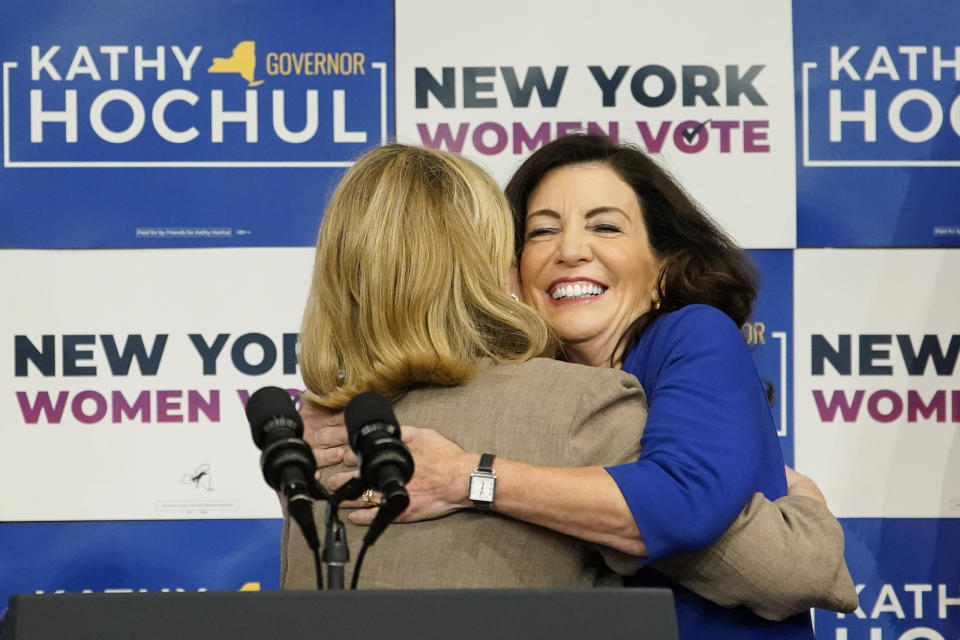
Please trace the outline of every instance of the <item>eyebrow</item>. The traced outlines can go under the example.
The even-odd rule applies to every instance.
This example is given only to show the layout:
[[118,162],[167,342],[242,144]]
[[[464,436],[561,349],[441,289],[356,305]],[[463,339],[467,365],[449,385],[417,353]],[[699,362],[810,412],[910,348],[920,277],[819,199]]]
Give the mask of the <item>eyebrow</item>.
[[[605,213],[619,213],[625,216],[628,214],[618,207],[605,205],[590,209],[583,215],[588,219],[597,215]],[[526,217],[527,221],[532,217],[541,215],[558,219],[561,217],[559,213],[551,209],[541,209],[536,211],[528,213]]]

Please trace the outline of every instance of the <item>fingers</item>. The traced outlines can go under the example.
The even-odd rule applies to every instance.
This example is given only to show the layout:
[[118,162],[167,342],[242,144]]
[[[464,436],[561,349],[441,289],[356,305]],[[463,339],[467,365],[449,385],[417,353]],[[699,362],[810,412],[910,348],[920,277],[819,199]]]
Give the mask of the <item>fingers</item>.
[[346,428],[342,426],[319,426],[315,421],[305,425],[304,438],[310,445],[326,448],[347,445],[349,444]]
[[812,479],[794,470],[789,467],[785,467],[787,483],[787,490],[788,496],[805,496],[813,498],[826,505],[826,500],[819,488]]
[[353,509],[363,509],[378,508],[382,500],[382,493],[372,491],[368,494],[366,494],[355,500],[346,500],[341,502],[339,506],[342,508]]
[[330,413],[320,416],[317,422],[321,426],[327,428],[345,428],[344,415],[342,411],[337,413]]
[[408,445],[415,436],[415,434],[418,430],[416,427],[401,425],[401,441]]
[[343,457],[342,462],[345,466],[352,467],[358,467],[358,459],[356,453],[352,449],[345,445],[342,449],[344,453]]
[[372,523],[380,509],[378,508],[372,508],[370,509],[360,509],[352,511],[348,514],[348,520],[352,523],[357,525],[368,526]]
[[311,448],[318,468],[322,469],[340,464],[349,467],[357,467],[358,461],[356,454],[346,444],[341,446],[329,448],[323,448],[315,446]]
[[355,472],[342,472],[331,475],[327,482],[328,488],[333,491],[335,491],[345,484],[351,479],[359,475]]
[[345,451],[343,447],[327,448],[312,447],[312,451],[317,465],[321,469],[342,463],[345,455]]
[[342,412],[334,412],[305,402],[300,411],[304,424],[304,438],[312,447],[323,448],[330,448],[348,444],[348,439]]
[[798,472],[794,469],[789,466],[785,465],[784,469],[785,469],[786,478],[788,486],[798,481],[810,480],[810,478]]

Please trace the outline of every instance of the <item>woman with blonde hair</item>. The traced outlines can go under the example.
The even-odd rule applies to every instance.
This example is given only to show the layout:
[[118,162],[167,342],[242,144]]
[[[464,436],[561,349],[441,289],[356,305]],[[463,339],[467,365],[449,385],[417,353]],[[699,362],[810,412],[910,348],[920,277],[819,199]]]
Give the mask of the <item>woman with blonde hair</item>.
[[[503,195],[491,178],[469,161],[447,153],[402,145],[390,145],[368,152],[347,172],[330,201],[319,232],[313,279],[301,334],[300,363],[309,402],[336,411],[357,393],[375,389],[391,398],[400,423],[432,428],[469,451],[502,451],[532,464],[565,467],[612,465],[636,459],[647,409],[644,395],[635,378],[616,369],[592,368],[553,360],[555,346],[543,319],[512,296],[508,286],[513,258],[511,213]],[[635,558],[604,547],[602,537],[590,543],[489,511],[479,498],[473,506],[438,519],[390,527],[367,557],[360,583],[365,587],[398,588],[509,587],[573,587],[606,584],[637,569]],[[808,590],[800,587],[806,567],[796,569],[787,594],[770,568],[807,559],[812,547],[843,574],[842,547],[835,521],[801,501],[793,513],[805,526],[785,526],[784,510],[761,498],[751,502],[722,538],[681,562],[664,561],[658,569],[707,598],[722,593],[727,603],[767,608],[768,613],[807,607],[825,586],[811,579]],[[313,562],[305,543],[294,527],[284,526],[282,585],[286,588],[310,588],[315,582]],[[609,489],[596,499],[622,501],[610,510],[626,508],[611,477]],[[358,548],[363,528],[347,525],[350,545]],[[478,430],[478,414],[486,427]]]
[[356,163],[337,188],[324,217],[317,246],[313,283],[301,330],[299,362],[310,400],[324,407],[340,408],[356,394],[370,389],[394,397],[416,384],[456,385],[473,378],[482,362],[521,362],[543,354],[553,356],[554,344],[545,323],[535,311],[510,296],[505,284],[513,257],[512,224],[497,185],[483,172],[463,158],[418,148],[393,145],[373,150]]

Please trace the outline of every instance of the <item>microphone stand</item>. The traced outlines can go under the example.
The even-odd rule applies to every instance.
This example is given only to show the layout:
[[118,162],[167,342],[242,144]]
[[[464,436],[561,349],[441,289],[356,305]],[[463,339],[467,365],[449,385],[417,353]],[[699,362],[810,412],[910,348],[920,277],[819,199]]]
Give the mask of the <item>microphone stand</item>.
[[323,554],[323,562],[327,564],[328,578],[328,590],[344,590],[344,566],[350,559],[345,530],[343,523],[337,515],[338,508],[332,501],[328,506],[326,522],[326,530]]
[[[286,499],[288,513],[297,522],[314,557],[318,590],[323,590],[323,564],[327,564],[328,590],[343,590],[345,582],[345,565],[350,559],[344,524],[337,515],[341,501],[358,499],[370,485],[361,478],[352,478],[335,492],[331,493],[312,476],[298,473],[283,485],[283,493]],[[356,589],[356,580],[360,564],[367,548],[372,545],[383,531],[410,503],[405,491],[386,491],[378,514],[364,538],[363,548],[357,561],[351,588]],[[319,537],[313,514],[314,500],[324,500],[327,504],[324,545],[321,557]]]
[[366,488],[366,484],[358,478],[353,478],[331,495],[314,479],[314,483],[329,496],[326,524],[326,531],[323,555],[323,561],[327,564],[328,574],[328,588],[332,590],[344,590],[344,567],[350,558],[344,525],[338,516],[339,504],[345,500],[358,498]]
[[[350,558],[344,525],[338,516],[339,505],[343,500],[357,499],[368,486],[358,478],[353,478],[332,494],[320,484],[315,478],[311,477],[307,482],[308,493],[316,500],[324,500],[327,504],[327,509],[324,545],[322,555],[322,562],[327,565],[328,590],[344,590],[344,567]],[[313,517],[312,501],[302,492],[291,492],[287,497],[288,511],[300,527],[306,541],[314,555],[317,574],[317,590],[323,589],[321,556],[319,550],[320,543]]]
[[[299,496],[303,501],[288,500],[288,509],[300,526],[314,555],[317,575],[317,589],[322,591],[322,563],[327,564],[328,590],[343,590],[345,582],[345,565],[350,559],[344,524],[338,517],[338,509],[341,501],[357,499],[370,485],[361,478],[352,478],[332,494],[311,476],[307,485],[314,499],[321,499],[327,502],[326,530],[321,562],[319,543],[313,518],[312,504],[301,491]],[[398,486],[384,487],[384,497],[378,513],[363,539],[363,544],[355,565],[350,589],[355,591],[359,573],[366,551],[376,540],[385,529],[409,505],[409,498],[401,482]],[[301,502],[309,503],[306,509],[293,508]],[[307,514],[306,522],[302,518],[303,513]]]

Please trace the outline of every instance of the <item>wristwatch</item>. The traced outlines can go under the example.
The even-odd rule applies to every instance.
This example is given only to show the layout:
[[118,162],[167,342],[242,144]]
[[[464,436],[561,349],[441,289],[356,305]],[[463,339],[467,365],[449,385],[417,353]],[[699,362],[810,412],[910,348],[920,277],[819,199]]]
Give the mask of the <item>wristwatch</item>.
[[477,467],[470,476],[468,496],[473,503],[475,508],[482,510],[490,510],[495,498],[496,474],[492,466],[495,455],[487,453],[483,453]]

